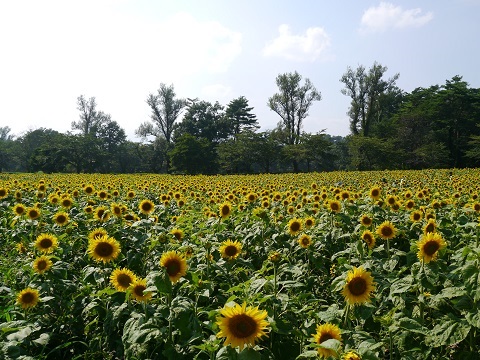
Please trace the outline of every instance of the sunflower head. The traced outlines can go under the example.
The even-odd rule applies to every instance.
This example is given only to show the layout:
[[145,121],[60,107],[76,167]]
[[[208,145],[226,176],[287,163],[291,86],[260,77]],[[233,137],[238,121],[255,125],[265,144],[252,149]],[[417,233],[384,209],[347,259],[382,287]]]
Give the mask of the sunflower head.
[[41,234],[37,237],[35,242],[35,246],[39,252],[46,253],[46,254],[51,253],[58,247],[58,242],[57,237],[51,234],[45,233],[46,234]]
[[219,206],[219,212],[220,216],[224,219],[228,217],[231,214],[232,208],[231,204],[227,202],[223,203]]
[[[315,344],[321,344],[328,340],[333,339],[337,340],[341,342],[342,340],[340,328],[336,325],[329,323],[325,323],[317,326],[315,334],[312,334]],[[336,352],[334,350],[320,347],[318,347],[317,350],[320,357],[327,358],[331,356],[336,356]]]
[[119,291],[125,292],[132,284],[136,280],[136,276],[135,275],[131,270],[124,268],[120,269],[115,269],[112,273],[110,277],[110,281],[113,286]]
[[306,234],[302,234],[298,239],[298,242],[301,247],[306,249],[307,248],[311,245],[312,241],[310,236]]
[[175,251],[169,251],[161,255],[160,265],[165,268],[171,282],[174,283],[179,282],[180,278],[186,275],[187,267],[186,259],[183,255],[179,254]]
[[145,291],[147,287],[147,283],[145,279],[135,279],[131,284],[131,293],[134,298],[139,302],[146,302],[150,300],[152,296],[153,295],[149,292],[145,292]]
[[364,270],[362,266],[358,268],[354,267],[351,271],[349,271],[346,278],[346,282],[343,289],[342,293],[349,304],[354,305],[365,303],[370,301],[371,294],[375,289],[373,278],[370,272]]
[[436,219],[429,219],[425,225],[423,229],[425,235],[429,233],[434,233],[436,230],[437,226],[435,220]]
[[417,243],[418,250],[417,255],[418,258],[425,263],[429,263],[430,261],[434,261],[437,259],[439,251],[446,247],[446,242],[439,233],[435,232],[436,233],[428,233],[421,238]]
[[13,211],[16,216],[20,216],[25,214],[26,210],[25,206],[22,204],[17,204],[13,207]]
[[301,219],[294,218],[290,220],[288,224],[288,231],[291,235],[295,235],[299,233],[302,229],[302,223]]
[[376,186],[375,186],[371,188],[369,192],[369,196],[374,200],[378,200],[379,199],[381,195],[381,191],[380,187]]
[[239,241],[235,240],[236,241],[232,241],[229,239],[225,241],[224,241],[221,246],[220,245],[219,251],[224,259],[233,260],[237,258],[240,254],[242,250],[242,245]]
[[94,238],[89,241],[88,252],[91,257],[98,262],[108,263],[109,262],[116,259],[119,255],[121,250],[120,245],[116,239],[107,235],[105,235],[98,237]]
[[422,211],[418,210],[417,210],[410,212],[410,220],[413,222],[418,222],[422,220],[423,216],[423,215]]
[[151,201],[147,199],[140,201],[139,208],[140,212],[146,215],[147,215],[153,212],[155,207],[154,203]]
[[369,215],[365,214],[361,216],[360,221],[360,222],[363,226],[368,227],[372,224],[372,219]]
[[307,217],[304,221],[304,222],[306,228],[310,228],[314,226],[315,222],[315,219],[312,217]]
[[35,207],[29,207],[26,211],[26,213],[29,219],[31,220],[35,220],[35,219],[39,218],[41,213],[39,208]]
[[349,351],[343,355],[343,360],[361,360],[361,357],[357,353],[353,351]]
[[39,274],[43,274],[51,268],[53,264],[50,258],[44,255],[42,255],[34,260],[33,265],[35,272]]
[[104,206],[98,206],[94,211],[94,218],[101,222],[105,222],[110,218],[110,214],[109,209]]
[[66,225],[68,223],[69,219],[69,217],[67,213],[62,211],[57,213],[56,213],[53,218],[54,221],[57,225],[62,226]]
[[36,306],[39,300],[39,291],[35,289],[31,288],[27,288],[23,290],[17,295],[17,304],[21,306],[23,309],[27,309]]
[[173,228],[170,233],[179,241],[182,241],[184,235],[183,230],[182,230],[178,228]]
[[331,200],[329,201],[328,202],[328,208],[331,212],[338,213],[341,209],[341,205],[340,201],[336,200]]
[[220,311],[216,319],[216,323],[220,330],[217,334],[217,338],[226,338],[223,346],[239,347],[241,352],[245,346],[254,346],[256,342],[263,336],[267,335],[269,323],[266,319],[268,314],[265,310],[259,310],[258,307],[247,306],[245,302],[241,306],[236,304],[232,307],[226,306]]
[[370,230],[366,230],[362,233],[361,237],[363,241],[364,240],[370,250],[371,249],[375,246],[375,244],[376,241],[374,235]]
[[394,225],[389,221],[384,221],[381,225],[380,224],[376,230],[376,233],[383,239],[391,239],[395,237],[396,235],[396,231],[397,231]]

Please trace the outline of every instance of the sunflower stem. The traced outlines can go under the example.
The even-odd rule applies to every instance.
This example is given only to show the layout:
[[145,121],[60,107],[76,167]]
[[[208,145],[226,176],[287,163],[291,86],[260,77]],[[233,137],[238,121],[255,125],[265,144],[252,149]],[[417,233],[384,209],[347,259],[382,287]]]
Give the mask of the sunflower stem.
[[345,307],[344,314],[345,314],[344,323],[343,321],[344,327],[350,328],[350,324],[348,320],[349,319],[350,305],[347,303]]
[[419,298],[420,304],[419,302],[420,317],[420,321],[422,325],[424,321],[424,291],[422,282],[422,278],[424,274],[424,262],[422,259],[421,264],[421,266],[419,279],[420,283],[420,294]]
[[394,359],[393,358],[393,340],[391,331],[389,329],[389,356],[390,360]]
[[386,246],[387,256],[390,261],[390,249],[389,240],[387,237],[386,242]]
[[168,293],[167,296],[168,307],[170,312],[168,322],[168,332],[169,330],[168,339],[168,343],[173,346],[173,340],[172,321],[172,315],[173,313],[171,305],[172,303],[172,293]]

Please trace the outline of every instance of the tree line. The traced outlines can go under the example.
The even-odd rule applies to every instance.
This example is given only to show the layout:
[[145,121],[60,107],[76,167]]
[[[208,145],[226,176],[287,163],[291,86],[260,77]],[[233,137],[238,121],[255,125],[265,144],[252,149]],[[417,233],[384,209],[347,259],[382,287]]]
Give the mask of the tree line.
[[387,67],[375,62],[369,69],[361,65],[354,69],[349,67],[340,79],[344,86],[341,92],[351,100],[347,112],[350,124],[350,134],[344,137],[328,135],[324,130],[314,133],[303,132],[302,126],[311,106],[322,98],[320,93],[309,79],[303,79],[298,72],[279,74],[276,79],[278,91],[267,100],[268,107],[280,117],[275,129],[261,131],[256,115],[244,96],[233,99],[226,106],[202,100],[177,98],[173,85],[160,84],[157,90],[146,97],[146,105],[152,110],[150,119],[139,125],[134,134],[142,141],[134,142],[127,139],[124,129],[106,113],[98,109],[95,97],[86,98],[83,94],[77,98],[78,120],[71,123],[71,131],[64,133],[45,128],[34,129],[15,138],[8,126],[0,127],[0,171],[14,171],[130,173],[141,172],[190,174],[296,172],[305,171],[411,169],[458,167],[476,167],[480,160],[480,89],[472,88],[458,75],[440,85],[433,85],[428,88],[417,88],[410,93],[401,90],[396,84],[399,74],[386,78]]

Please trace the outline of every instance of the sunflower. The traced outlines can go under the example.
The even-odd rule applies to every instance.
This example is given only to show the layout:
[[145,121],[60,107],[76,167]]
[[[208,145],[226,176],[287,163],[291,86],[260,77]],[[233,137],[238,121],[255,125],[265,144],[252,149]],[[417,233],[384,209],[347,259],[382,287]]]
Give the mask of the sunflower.
[[49,257],[42,255],[34,260],[33,265],[34,270],[39,274],[43,274],[51,268],[53,264]]
[[440,234],[435,232],[435,233],[430,232],[423,236],[417,243],[418,250],[417,257],[425,263],[429,263],[431,261],[435,261],[438,255],[439,251],[446,247],[447,244]]
[[161,256],[160,263],[161,266],[166,268],[166,271],[172,283],[175,283],[180,280],[180,278],[186,275],[187,267],[186,260],[183,255],[179,254],[175,251],[168,251]]
[[37,236],[35,243],[35,246],[40,252],[45,253],[52,253],[58,246],[58,244],[57,237],[52,234],[45,233]]
[[370,230],[366,230],[362,233],[361,237],[366,243],[369,249],[372,249],[375,245],[376,240],[375,239],[374,235]]
[[146,288],[147,288],[147,284],[145,279],[138,279],[138,278],[132,282],[131,285],[131,292],[134,298],[139,302],[146,302],[150,300],[152,296],[151,292],[145,292]]
[[369,192],[369,196],[374,200],[378,200],[379,199],[381,195],[381,191],[380,187],[376,186],[375,186],[371,188]]
[[67,209],[68,209],[73,205],[73,201],[70,197],[66,197],[62,199],[61,202],[62,207],[63,207]]
[[112,202],[110,205],[110,209],[112,214],[117,217],[122,217],[123,214],[121,205],[120,205],[116,203]]
[[225,306],[222,310],[219,311],[220,315],[217,316],[216,323],[219,327],[220,331],[215,335],[219,338],[226,338],[223,346],[240,347],[240,352],[246,346],[254,346],[256,341],[266,334],[269,323],[266,319],[268,314],[266,310],[259,310],[258,307],[246,306],[246,302],[241,305],[236,304],[232,307]]
[[279,252],[275,251],[271,253],[268,258],[271,262],[275,263],[281,260],[281,254]]
[[306,234],[302,234],[298,239],[298,241],[299,245],[303,248],[308,248],[311,244],[311,238],[310,236]]
[[417,210],[410,212],[410,221],[414,222],[418,222],[422,220],[423,216],[423,215],[422,211],[418,210]]
[[107,231],[103,228],[96,228],[89,232],[88,237],[89,241],[91,241],[97,238],[99,238],[108,235]]
[[19,304],[23,309],[27,309],[31,307],[35,307],[37,304],[39,300],[39,291],[35,289],[30,288],[26,288],[19,293],[17,297],[17,304]]
[[353,351],[349,351],[343,355],[343,360],[361,360],[361,358],[357,353]]
[[255,193],[251,192],[246,195],[246,196],[247,201],[250,202],[254,202],[256,200],[257,196]]
[[140,212],[146,215],[147,215],[154,211],[155,206],[153,202],[147,199],[141,201],[138,207],[139,207]]
[[225,241],[224,241],[221,246],[220,245],[219,252],[220,252],[222,257],[229,260],[233,260],[237,258],[240,254],[242,250],[242,244],[238,241],[232,241],[229,239]]
[[288,231],[291,235],[295,235],[299,233],[302,229],[302,223],[301,219],[294,218],[290,220],[288,224]]
[[8,189],[4,188],[0,188],[0,199],[2,199],[6,197],[7,197],[8,193]]
[[369,215],[364,214],[364,215],[361,216],[360,222],[363,226],[368,227],[371,225],[373,220],[372,219]]
[[132,271],[128,269],[124,268],[120,269],[115,269],[112,273],[110,277],[110,281],[113,286],[114,286],[116,290],[121,291],[123,292],[127,290],[130,286],[136,279],[136,277]]
[[435,220],[436,219],[429,219],[427,223],[425,225],[423,229],[423,231],[425,235],[429,233],[434,233],[436,230],[437,226]]
[[175,237],[178,241],[182,241],[184,234],[182,230],[178,228],[173,228],[170,233],[175,236]]
[[91,185],[86,185],[83,190],[84,190],[84,192],[88,195],[90,195],[95,191],[93,186]]
[[62,226],[67,224],[69,220],[69,217],[67,213],[62,211],[55,214],[53,218],[54,221],[57,225]]
[[221,217],[224,219],[228,217],[231,214],[232,208],[231,204],[227,202],[226,202],[222,204],[221,204],[219,208],[219,212]]
[[98,206],[94,211],[94,218],[101,222],[106,222],[110,217],[110,213],[108,210],[105,206]]
[[26,213],[29,219],[34,220],[41,216],[40,215],[41,213],[39,208],[35,207],[30,207],[26,209]]
[[[343,341],[340,332],[340,328],[336,325],[327,322],[327,323],[317,326],[315,334],[312,334],[316,344],[321,344],[326,341],[332,339],[338,340],[339,341]],[[328,358],[330,356],[336,356],[335,350],[318,347],[317,350],[320,357]]]
[[16,216],[20,216],[24,214],[25,214],[26,210],[25,206],[22,204],[17,204],[13,207],[13,211]]
[[121,250],[120,245],[117,240],[112,237],[108,237],[108,235],[102,235],[104,236],[94,238],[89,241],[88,250],[89,255],[95,260],[99,262],[101,261],[105,263],[109,262],[116,259],[119,255]]
[[358,267],[360,268],[353,267],[353,270],[349,271],[347,275],[346,282],[342,292],[347,302],[352,305],[360,304],[371,301],[370,300],[371,293],[375,290],[375,288],[372,277],[370,272],[364,270],[363,267]]
[[341,205],[340,201],[336,200],[331,200],[329,201],[328,202],[328,209],[332,212],[338,213],[341,209]]
[[382,239],[391,239],[395,237],[396,235],[396,231],[397,231],[394,225],[389,221],[384,221],[382,224],[377,227],[376,232]]
[[315,219],[312,217],[307,217],[304,221],[305,226],[307,229],[313,227],[315,223]]

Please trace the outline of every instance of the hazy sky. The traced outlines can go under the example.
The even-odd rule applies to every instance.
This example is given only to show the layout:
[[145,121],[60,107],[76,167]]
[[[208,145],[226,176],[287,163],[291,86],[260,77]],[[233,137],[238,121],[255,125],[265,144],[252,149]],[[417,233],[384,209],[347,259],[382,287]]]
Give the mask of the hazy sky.
[[133,132],[143,122],[149,120],[150,111],[145,101],[149,93],[156,92],[160,83],[173,84],[178,97],[197,98],[226,105],[234,98],[245,95],[257,115],[262,130],[273,129],[281,118],[267,107],[267,99],[277,91],[275,79],[278,74],[297,71],[305,78],[309,78],[322,94],[322,100],[314,104],[304,124],[304,130],[312,133],[325,129],[328,134],[345,136],[349,133],[348,107],[349,98],[341,94],[342,84],[339,80],[348,67],[363,65],[368,68],[376,61],[388,67],[387,78],[399,72],[398,86],[408,93],[416,88],[440,84],[458,74],[473,87],[480,87],[480,0],[375,1],[353,0],[325,1],[247,0],[238,1],[220,0],[0,0],[0,126],[9,126],[15,135],[41,127],[67,132],[80,115],[76,106],[77,96],[95,97],[100,110],[110,114],[125,130],[130,140],[138,141]]

